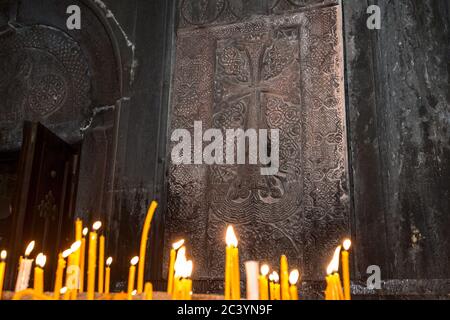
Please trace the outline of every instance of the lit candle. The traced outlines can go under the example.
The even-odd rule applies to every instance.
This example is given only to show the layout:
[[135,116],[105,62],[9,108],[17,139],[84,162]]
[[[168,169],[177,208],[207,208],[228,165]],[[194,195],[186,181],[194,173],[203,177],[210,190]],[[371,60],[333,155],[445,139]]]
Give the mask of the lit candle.
[[172,295],[172,299],[174,300],[183,299],[184,292],[183,291],[183,285],[182,281],[181,281],[184,275],[185,265],[187,261],[186,258],[186,248],[183,246],[178,250],[176,258],[174,265],[174,285]]
[[109,294],[110,292],[110,267],[112,263],[113,260],[112,257],[108,257],[108,258],[106,261],[105,279],[105,294]]
[[28,257],[31,253],[33,250],[35,245],[35,241],[31,241],[28,245],[26,249],[24,257],[20,257],[18,275],[15,288],[15,292],[19,292],[27,289],[28,288],[29,280],[31,272],[32,267],[33,259],[28,259]]
[[289,276],[288,261],[286,256],[282,254],[280,261],[280,274],[281,292],[281,296],[282,300],[290,300],[289,291]]
[[98,268],[99,272],[98,277],[98,292],[103,294],[104,290],[104,266],[105,260],[104,262],[105,256],[105,238],[102,234],[99,238],[99,264]]
[[148,210],[147,216],[146,216],[142,233],[141,237],[140,250],[139,261],[138,272],[137,291],[140,295],[141,292],[142,294],[144,283],[145,261],[148,235],[150,231],[151,223],[155,212],[158,205],[156,201],[152,201],[152,202]]
[[326,279],[327,283],[327,287],[325,296],[330,300],[338,300],[343,299],[343,292],[338,272],[339,268],[339,257],[341,248],[342,247],[338,246],[335,251],[333,255],[332,261],[330,263],[327,268],[327,277]]
[[293,300],[298,300],[298,294],[297,283],[299,279],[299,271],[295,269],[296,270],[291,271],[291,272],[289,276],[290,289],[289,287],[290,299]]
[[5,262],[7,255],[7,251],[3,250],[2,250],[0,254],[0,300],[2,300],[2,296],[4,279],[5,274],[6,262]]
[[193,262],[190,260],[185,263],[183,278],[182,281],[183,295],[183,299],[186,300],[191,300],[192,298],[192,279],[190,279],[193,269]]
[[246,263],[245,261],[246,279],[246,286],[247,300],[258,300],[259,298],[259,276],[259,263],[255,261],[247,261]]
[[70,300],[77,300],[77,292],[79,288],[79,253],[81,245],[81,241],[79,240],[72,244],[70,249],[71,253],[68,259],[68,265],[66,275],[66,285],[68,289],[68,294],[70,294]]
[[273,273],[269,275],[269,286],[270,300],[276,300],[274,287],[274,277]]
[[267,264],[263,264],[260,269],[261,273],[259,277],[259,290],[260,300],[268,300],[268,281],[267,276],[269,272],[269,267]]
[[90,232],[89,237],[88,261],[88,268],[87,275],[88,279],[87,288],[87,299],[92,301],[95,297],[95,278],[96,274],[97,246],[97,230],[99,230],[101,226],[101,222],[98,221],[93,224],[93,231]]
[[54,292],[54,299],[58,300],[60,298],[60,294],[63,282],[63,280],[64,270],[66,266],[66,262],[65,259],[71,254],[71,250],[69,249],[67,250],[66,250],[58,256],[58,261],[55,279]]
[[281,290],[279,282],[280,279],[278,274],[275,270],[273,273],[274,289],[274,300],[281,300]]
[[226,252],[226,261],[225,284],[225,298],[233,300],[240,300],[240,279],[239,258],[238,247],[237,249],[238,242],[232,226],[227,227],[226,238],[227,247]]
[[136,269],[136,265],[139,261],[139,257],[137,256],[136,256],[131,259],[130,264],[128,280],[128,284],[127,297],[128,300],[132,300],[132,295],[133,295],[135,279]]
[[174,243],[170,252],[170,256],[168,274],[168,279],[167,290],[168,294],[172,294],[174,285],[174,267],[176,256],[178,249],[182,247],[184,243],[183,239]]
[[153,298],[153,287],[152,283],[148,282],[144,285],[145,300],[152,300]]
[[79,292],[83,292],[84,290],[84,284],[85,266],[86,246],[86,237],[88,233],[88,229],[87,227],[83,229],[82,234],[80,253],[80,263],[79,282]]
[[64,297],[63,300],[67,300],[69,299],[69,295],[67,293],[68,290],[67,287],[64,287],[60,289],[60,295],[62,295]]
[[343,286],[344,284],[344,299],[347,300],[351,300],[350,285],[350,281],[349,260],[349,254],[348,250],[349,250],[351,245],[351,241],[350,239],[346,239],[343,243],[343,247],[344,249],[341,254],[342,260]]
[[43,294],[44,290],[44,271],[43,269],[45,265],[46,261],[46,256],[41,253],[36,257],[36,266],[34,270],[34,293],[39,295]]

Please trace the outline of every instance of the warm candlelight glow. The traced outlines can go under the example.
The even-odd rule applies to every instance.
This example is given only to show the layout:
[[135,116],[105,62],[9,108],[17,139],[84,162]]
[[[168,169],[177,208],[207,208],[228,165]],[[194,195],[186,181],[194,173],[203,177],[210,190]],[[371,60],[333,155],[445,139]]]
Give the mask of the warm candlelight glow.
[[135,296],[137,294],[137,290],[136,289],[132,291],[132,296]]
[[289,283],[292,285],[296,285],[298,281],[299,277],[299,271],[296,269],[292,271],[291,272],[289,276]]
[[92,227],[94,231],[96,231],[100,229],[102,225],[103,224],[99,221],[96,221],[93,225],[93,227]]
[[139,258],[140,257],[136,256],[132,258],[130,262],[131,265],[134,266],[139,262]]
[[275,271],[273,271],[272,275],[273,273],[273,280],[274,282],[278,282],[279,280],[279,274]]
[[70,248],[71,252],[72,253],[77,251],[81,246],[81,241],[77,241],[73,243]]
[[193,269],[193,264],[192,260],[190,260],[186,262],[185,267],[185,278],[187,278],[191,277]]
[[25,257],[28,257],[34,249],[35,245],[35,241],[31,241],[28,245],[25,251]]
[[262,275],[265,276],[267,276],[268,272],[269,274],[270,269],[268,265],[266,264],[265,264],[261,266],[261,270],[260,270]]
[[351,245],[351,240],[349,239],[345,239],[343,242],[343,246],[344,250],[348,251],[350,249]]
[[233,227],[234,226],[230,226],[232,225],[228,226],[226,233],[226,242],[227,246],[233,247],[237,247],[238,245],[238,241],[235,234]]
[[66,258],[73,252],[72,249],[68,249],[66,250],[62,253],[62,257],[65,258]]
[[0,254],[0,258],[3,262],[5,260],[7,256],[7,252],[6,250],[2,250]]
[[46,262],[46,257],[43,253],[39,253],[37,257],[36,258],[36,263],[39,267],[43,268],[45,266]]
[[85,227],[82,232],[83,236],[86,236],[88,233],[88,229],[89,228]]
[[332,268],[331,272],[338,272],[339,270],[339,259],[341,248],[341,246],[338,246],[335,250],[331,263],[330,263]]
[[60,294],[63,295],[67,292],[67,287],[64,287],[60,289]]
[[272,283],[274,280],[274,275],[272,274],[269,275],[269,279]]
[[106,261],[106,265],[109,267],[112,263],[113,259],[112,257],[108,257]]
[[173,244],[172,246],[174,250],[177,250],[182,247],[185,242],[185,240],[183,239],[180,240],[174,243]]

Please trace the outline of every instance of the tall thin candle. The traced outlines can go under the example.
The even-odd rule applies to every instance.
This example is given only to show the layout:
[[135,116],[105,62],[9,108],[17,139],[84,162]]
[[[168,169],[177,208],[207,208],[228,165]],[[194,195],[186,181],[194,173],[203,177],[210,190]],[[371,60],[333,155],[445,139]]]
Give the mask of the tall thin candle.
[[136,265],[139,261],[139,257],[137,256],[136,256],[132,258],[130,262],[130,266],[128,280],[127,300],[132,300],[133,293],[134,289],[135,281]]
[[148,235],[150,231],[151,225],[152,220],[158,204],[156,201],[152,201],[152,202],[148,210],[147,216],[146,216],[142,233],[141,237],[140,250],[138,270],[137,293],[139,294],[143,292],[144,282],[145,261],[147,245]]
[[88,271],[87,276],[88,276],[87,291],[87,299],[92,301],[95,297],[95,281],[96,271],[97,249],[97,232],[101,227],[101,222],[98,221],[93,224],[93,231],[90,232],[89,237]]
[[0,254],[0,300],[2,300],[3,287],[5,272],[6,267],[6,263],[5,261],[7,256],[7,252],[6,250],[2,250]]
[[345,249],[341,252],[342,264],[343,283],[344,287],[344,299],[347,300],[351,300],[350,285],[350,281],[349,260],[349,250],[351,245],[351,241],[350,239],[346,239],[343,243],[343,249]]

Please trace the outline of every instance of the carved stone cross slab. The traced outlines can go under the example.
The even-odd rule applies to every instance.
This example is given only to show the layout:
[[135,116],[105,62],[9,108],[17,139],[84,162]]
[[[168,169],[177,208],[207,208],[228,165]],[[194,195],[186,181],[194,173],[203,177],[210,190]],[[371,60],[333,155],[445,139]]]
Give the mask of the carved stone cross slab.
[[304,279],[321,279],[334,248],[344,235],[348,235],[348,193],[344,96],[340,7],[335,5],[292,13],[253,17],[247,21],[199,28],[186,28],[178,30],[176,62],[172,96],[171,129],[186,129],[193,131],[194,121],[203,121],[203,128],[234,129],[280,129],[280,170],[273,176],[260,176],[259,165],[171,165],[169,169],[168,206],[165,246],[180,237],[187,239],[188,249],[195,262],[195,279],[217,280],[215,288],[220,289],[224,271],[225,228],[232,223],[238,233],[241,261],[256,260],[267,262],[277,270],[280,254],[287,254],[290,264],[300,269]]

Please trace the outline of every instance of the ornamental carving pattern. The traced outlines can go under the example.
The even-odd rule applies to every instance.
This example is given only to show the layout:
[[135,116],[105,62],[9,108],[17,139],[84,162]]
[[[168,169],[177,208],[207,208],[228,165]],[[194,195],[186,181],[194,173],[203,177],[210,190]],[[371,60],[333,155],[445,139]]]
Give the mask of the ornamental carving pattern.
[[[88,65],[78,44],[64,33],[54,28],[38,25],[40,26],[22,27],[0,38],[0,108],[2,112],[0,116],[0,123],[3,129],[9,131],[13,134],[21,135],[21,129],[17,130],[17,124],[24,120],[39,121],[50,127],[55,124],[61,124],[74,121],[81,124],[88,116],[90,104],[90,77]],[[63,131],[65,135],[78,136],[79,132],[69,133],[66,126]]]
[[280,129],[280,170],[275,176],[260,176],[260,165],[170,165],[165,245],[169,247],[171,242],[179,237],[187,238],[190,251],[196,262],[195,279],[220,280],[223,276],[225,227],[233,223],[239,236],[241,259],[266,261],[276,267],[280,254],[287,254],[291,263],[302,270],[305,279],[318,279],[323,276],[325,266],[338,240],[348,232],[348,201],[346,148],[340,7],[333,6],[301,12],[256,17],[247,22],[199,29],[182,29],[178,31],[176,66],[172,96],[171,127],[192,130],[194,121],[203,121],[204,128]]

